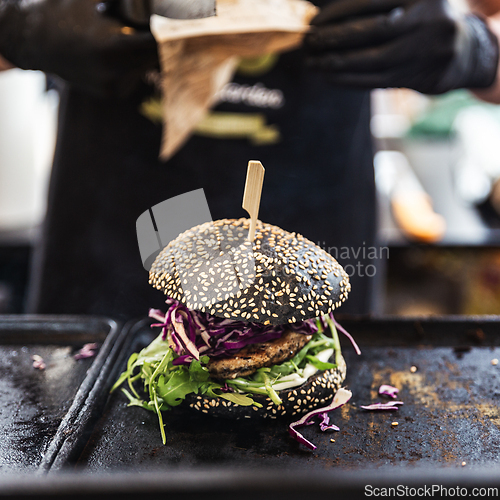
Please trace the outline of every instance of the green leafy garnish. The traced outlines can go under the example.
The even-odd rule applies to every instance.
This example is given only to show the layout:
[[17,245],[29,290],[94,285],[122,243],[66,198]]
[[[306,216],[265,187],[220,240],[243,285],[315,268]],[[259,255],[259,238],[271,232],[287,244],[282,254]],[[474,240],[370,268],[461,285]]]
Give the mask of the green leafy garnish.
[[337,367],[337,365],[329,362],[324,362],[312,355],[307,355],[306,357],[310,363],[314,366],[319,370],[325,370],[332,369]]
[[341,354],[340,343],[338,335],[337,330],[333,321],[328,314],[324,316],[326,320],[332,334],[332,338],[334,343],[335,355],[335,360],[337,365],[339,365],[341,361]]

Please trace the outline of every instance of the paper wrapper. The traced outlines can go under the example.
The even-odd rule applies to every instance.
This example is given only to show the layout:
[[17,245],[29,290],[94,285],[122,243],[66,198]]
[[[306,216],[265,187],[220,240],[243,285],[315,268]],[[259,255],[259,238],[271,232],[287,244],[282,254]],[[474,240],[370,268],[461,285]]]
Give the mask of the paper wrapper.
[[299,45],[318,9],[305,0],[217,0],[217,16],[193,20],[174,20],[154,15],[151,19],[151,30],[158,43],[161,67],[162,105],[164,128],[160,157],[165,160],[171,157],[186,141],[196,126],[216,100],[217,93],[231,80],[240,58],[249,58],[292,49]]

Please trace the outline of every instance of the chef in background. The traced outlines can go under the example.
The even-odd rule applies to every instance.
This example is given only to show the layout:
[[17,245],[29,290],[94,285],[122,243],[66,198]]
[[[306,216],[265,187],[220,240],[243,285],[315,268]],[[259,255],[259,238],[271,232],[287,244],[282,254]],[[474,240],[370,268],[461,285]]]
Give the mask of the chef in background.
[[[333,253],[351,272],[352,293],[341,311],[367,314],[371,309],[377,260],[376,247],[376,213],[370,128],[370,89],[380,87],[407,87],[431,95],[457,88],[473,88],[481,97],[500,103],[500,80],[497,76],[500,28],[495,14],[500,8],[500,1],[473,1],[473,12],[461,13],[445,0],[359,0],[313,1],[321,9],[302,48],[238,68],[231,89],[211,112],[216,120],[219,112],[239,120],[252,115],[264,116],[264,129],[242,138],[219,132],[197,133],[166,163],[158,159],[162,129],[143,113],[143,104],[154,96],[156,89],[143,75],[158,68],[157,48],[150,31],[131,26],[112,14],[115,3],[90,0],[0,0],[0,66],[42,70],[60,82],[61,99],[58,134],[45,223],[35,252],[28,308],[30,312],[102,314],[122,319],[146,315],[149,307],[162,307],[164,298],[148,284],[147,272],[143,269],[136,241],[135,221],[144,211],[165,199],[203,187],[214,219],[245,216],[240,204],[248,159],[259,159],[267,168],[259,218],[301,234]],[[242,90],[256,87],[280,99],[252,100]]]

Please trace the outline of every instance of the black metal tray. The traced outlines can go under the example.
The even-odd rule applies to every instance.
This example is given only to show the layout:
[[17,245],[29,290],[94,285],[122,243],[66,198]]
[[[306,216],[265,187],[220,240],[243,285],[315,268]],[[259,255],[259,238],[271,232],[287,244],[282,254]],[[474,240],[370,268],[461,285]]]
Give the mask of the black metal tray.
[[[84,360],[90,367],[83,382],[74,384],[73,404],[53,390],[47,404],[38,399],[24,370],[17,369],[20,394],[33,399],[34,414],[60,423],[50,427],[51,432],[44,434],[45,427],[30,427],[28,440],[10,441],[8,449],[15,454],[31,439],[39,443],[28,448],[33,462],[21,464],[21,471],[40,470],[51,472],[44,475],[1,476],[0,497],[35,499],[66,497],[92,499],[163,498],[189,500],[203,495],[204,500],[253,499],[345,498],[353,499],[375,496],[373,488],[456,488],[447,496],[457,496],[456,487],[496,488],[496,497],[500,489],[500,365],[491,365],[491,359],[500,358],[500,320],[496,317],[449,317],[428,319],[342,319],[342,324],[355,336],[363,351],[362,356],[356,356],[346,340],[342,344],[348,366],[347,387],[354,392],[351,402],[330,416],[341,429],[338,433],[321,433],[316,426],[303,428],[303,433],[319,447],[312,453],[287,435],[287,421],[236,421],[206,417],[186,408],[179,407],[164,415],[169,442],[166,447],[161,444],[156,415],[139,408],[127,408],[125,397],[118,392],[109,397],[109,388],[125,365],[129,355],[149,342],[157,334],[149,329],[149,320],[139,321],[118,332],[113,324],[104,325],[104,345],[95,361]],[[56,317],[27,323],[12,317],[11,331],[7,327],[3,343],[13,350],[15,345],[65,345],[74,348],[96,337],[88,336],[88,318],[82,318],[82,325]],[[381,382],[397,385],[405,405],[394,413],[370,413],[360,410],[359,406],[377,399],[376,390]],[[46,332],[31,341],[21,331]],[[58,380],[56,387],[67,387],[69,380]],[[489,489],[486,494],[495,497],[495,489]],[[38,372],[30,372],[39,383]],[[415,496],[417,490],[410,490],[409,496]]]
[[[112,361],[108,356],[119,332],[118,325],[110,319],[94,317],[66,316],[0,316],[0,474],[40,471],[46,471],[52,467],[57,456],[65,449],[64,456],[69,460],[73,453],[78,453],[80,443],[88,438],[88,433],[100,407],[98,403],[104,376]],[[85,343],[97,343],[100,347],[98,355],[91,358],[76,360],[73,356]],[[41,355],[47,367],[43,370],[33,368],[32,355]],[[88,397],[92,396],[92,411],[87,411]]]
[[[205,416],[181,406],[164,415],[168,440],[167,446],[162,446],[156,415],[136,407],[127,408],[127,400],[119,391],[113,394],[78,460],[65,462],[66,467],[84,473],[121,472],[134,471],[142,474],[161,470],[163,479],[189,473],[193,479],[207,468],[220,472],[234,471],[233,478],[264,471],[268,474],[285,470],[296,478],[303,474],[331,473],[340,469],[358,474],[377,469],[402,473],[418,467],[430,470],[454,468],[462,480],[468,473],[495,469],[495,477],[500,477],[500,365],[494,366],[491,361],[500,357],[500,321],[495,317],[433,319],[345,319],[341,322],[356,338],[363,352],[360,357],[354,353],[347,340],[342,341],[348,368],[346,385],[353,393],[353,398],[346,406],[332,413],[331,418],[342,430],[336,433],[323,433],[315,426],[303,428],[303,434],[317,445],[316,451],[309,451],[288,436],[286,420],[236,421]],[[122,350],[120,363],[113,378],[123,369],[129,355],[149,342],[157,333],[152,333],[147,319],[128,326],[123,335],[129,345]],[[383,382],[400,388],[399,398],[406,404],[395,412],[367,412],[358,407],[382,399],[375,392]],[[397,420],[398,427],[390,425]]]

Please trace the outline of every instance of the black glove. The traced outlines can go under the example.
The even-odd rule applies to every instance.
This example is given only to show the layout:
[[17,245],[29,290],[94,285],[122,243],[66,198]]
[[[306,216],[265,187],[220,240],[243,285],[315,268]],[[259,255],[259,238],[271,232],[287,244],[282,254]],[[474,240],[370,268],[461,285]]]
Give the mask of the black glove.
[[37,70],[56,75],[72,84],[97,95],[125,96],[132,91],[147,70],[158,66],[158,59],[156,42],[148,29],[137,30],[105,12],[108,3],[91,0],[0,0],[0,54],[11,63],[20,68]]
[[464,15],[454,10],[446,0],[337,0],[328,5],[313,19],[311,31],[305,39],[308,50],[307,65],[328,72],[329,80],[338,85],[366,88],[405,87],[429,94],[437,94],[458,88],[485,88],[490,86],[496,78],[499,52],[497,39],[488,28],[483,20],[473,15]]

